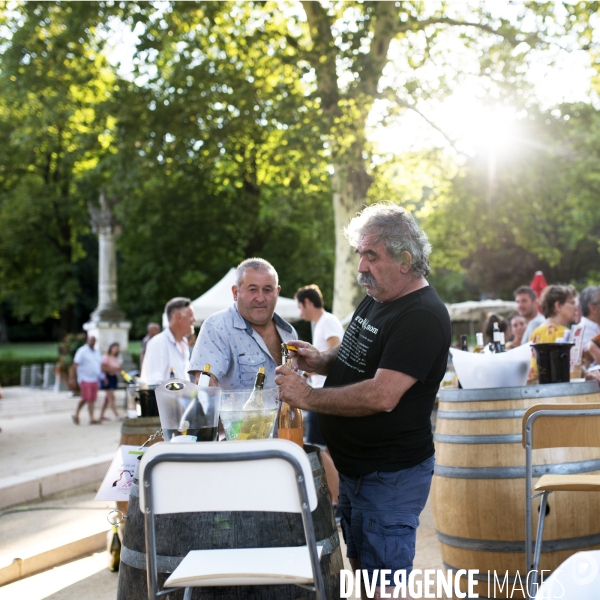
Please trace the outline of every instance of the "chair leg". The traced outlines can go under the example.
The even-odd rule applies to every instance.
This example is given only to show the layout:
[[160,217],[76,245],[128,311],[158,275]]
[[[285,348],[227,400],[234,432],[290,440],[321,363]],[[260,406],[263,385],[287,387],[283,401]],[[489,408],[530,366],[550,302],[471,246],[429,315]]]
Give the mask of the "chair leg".
[[532,574],[530,585],[530,597],[532,597],[532,591],[534,590],[537,583],[543,536],[544,527],[548,496],[550,492],[544,492],[541,500],[539,517],[534,554],[534,558]]
[[192,588],[190,587],[186,587],[184,593],[183,600],[191,600],[192,596]]

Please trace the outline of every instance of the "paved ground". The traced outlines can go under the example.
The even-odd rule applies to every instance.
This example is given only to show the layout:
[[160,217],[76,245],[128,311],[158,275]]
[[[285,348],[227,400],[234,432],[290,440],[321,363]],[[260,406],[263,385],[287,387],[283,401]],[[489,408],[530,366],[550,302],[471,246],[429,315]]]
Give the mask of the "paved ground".
[[118,574],[109,572],[106,567],[108,560],[108,552],[102,552],[55,568],[35,576],[30,577],[0,588],[0,600],[115,600],[116,596]]
[[[118,447],[120,439],[120,423],[116,421],[109,421],[99,425],[90,426],[87,415],[81,412],[81,426],[74,425],[70,417],[79,399],[70,397],[66,392],[56,394],[47,391],[16,388],[4,388],[4,397],[0,403],[0,479],[13,475],[21,475],[29,471],[73,461],[77,459],[97,457],[112,451]],[[104,399],[101,392],[97,405]]]
[[33,556],[65,544],[106,530],[109,526],[106,516],[115,507],[113,502],[93,500],[99,484],[92,484],[71,491],[62,493],[40,502],[33,502],[11,509],[0,510],[0,567],[10,563],[13,559]]

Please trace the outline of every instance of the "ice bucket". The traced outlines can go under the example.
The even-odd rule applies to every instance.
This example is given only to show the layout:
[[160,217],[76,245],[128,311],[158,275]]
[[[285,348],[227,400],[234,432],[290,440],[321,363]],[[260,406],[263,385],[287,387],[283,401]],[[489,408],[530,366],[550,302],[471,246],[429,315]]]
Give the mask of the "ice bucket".
[[531,345],[535,349],[540,384],[559,383],[570,382],[570,350],[574,343],[537,343]]
[[172,378],[163,382],[155,390],[162,430],[165,441],[170,442],[174,437],[183,436],[194,436],[198,442],[205,441],[216,441],[218,434],[218,421],[221,398],[221,389],[217,387],[201,388],[189,381]]
[[455,371],[461,384],[464,389],[473,389],[507,387],[517,387],[526,385],[531,359],[531,351],[530,344],[528,343],[508,351],[496,354],[471,353],[452,348],[450,350]]
[[252,389],[232,391],[223,390],[221,398],[221,410],[220,415],[226,435],[227,441],[234,440],[265,439],[272,435],[274,423],[280,405],[278,388],[272,388],[262,390],[262,398],[265,409],[257,410],[244,410],[243,408],[253,391]]

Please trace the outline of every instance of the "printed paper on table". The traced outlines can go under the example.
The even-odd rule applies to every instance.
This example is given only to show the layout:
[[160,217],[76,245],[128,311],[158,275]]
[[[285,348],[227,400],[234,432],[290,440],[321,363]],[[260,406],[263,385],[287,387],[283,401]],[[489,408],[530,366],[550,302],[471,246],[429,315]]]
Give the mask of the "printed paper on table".
[[145,449],[140,449],[139,446],[125,445],[120,446],[96,495],[95,500],[105,500],[128,501],[129,496],[133,482],[134,471],[139,457],[144,454]]

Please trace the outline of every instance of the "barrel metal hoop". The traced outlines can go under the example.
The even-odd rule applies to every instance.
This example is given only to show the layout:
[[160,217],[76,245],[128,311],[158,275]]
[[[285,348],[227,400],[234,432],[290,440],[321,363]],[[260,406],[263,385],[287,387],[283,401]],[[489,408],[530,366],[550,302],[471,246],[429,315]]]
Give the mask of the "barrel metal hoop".
[[[448,535],[440,532],[436,530],[436,536],[441,543],[454,547],[467,550],[490,552],[525,553],[525,541],[481,540],[457,537]],[[579,549],[594,546],[600,544],[600,533],[585,536],[572,538],[549,540],[543,540],[542,545],[542,552],[544,553]]]
[[566,396],[573,396],[587,394],[592,394],[600,392],[598,382],[591,381],[589,382],[546,384],[531,386],[478,389],[454,389],[444,388],[439,391],[440,402],[479,402],[524,399],[539,399]]
[[440,434],[434,434],[434,442],[456,444],[507,444],[522,443],[522,434],[491,435],[462,435]]
[[[490,571],[489,576],[485,573],[479,573],[471,575],[475,580],[485,582],[494,583],[494,575]],[[451,571],[454,573],[461,569],[452,566],[445,562],[443,562],[444,568]],[[514,575],[508,575],[506,581],[511,585],[518,581]],[[479,599],[483,599],[487,597],[479,595]],[[504,577],[500,577],[500,581],[504,582]]]
[[477,420],[500,419],[508,419],[521,418],[526,414],[526,409],[514,409],[510,410],[501,410],[479,411],[442,411],[438,410],[437,415],[437,419],[460,420]]
[[[133,550],[122,545],[120,557],[122,562],[131,567],[142,570],[146,570],[146,553]],[[157,555],[157,571],[160,573],[172,573],[183,560],[186,557]],[[322,540],[316,542],[317,547],[322,547],[321,557],[333,553],[340,545],[339,535],[337,530],[330,536]]]
[[319,452],[315,449],[314,451],[307,452],[308,457],[311,465],[311,469],[313,472],[324,468],[322,461],[320,458]]
[[327,538],[320,540],[316,542],[317,547],[322,547],[322,551],[321,556],[327,555],[332,553],[338,548],[340,544],[339,535],[336,529],[333,534]]
[[[131,567],[142,570],[146,570],[147,566],[146,559],[146,553],[140,552],[130,549],[123,545],[122,545],[120,558],[123,563]],[[183,561],[184,557],[172,556],[167,556],[157,555],[157,573],[172,573],[179,565]]]
[[[525,466],[499,467],[462,467],[448,466],[436,464],[434,468],[435,475],[442,477],[464,479],[512,479],[525,478]],[[564,475],[591,472],[600,470],[600,459],[556,464],[533,465],[533,477],[539,477],[548,474],[557,474]]]

